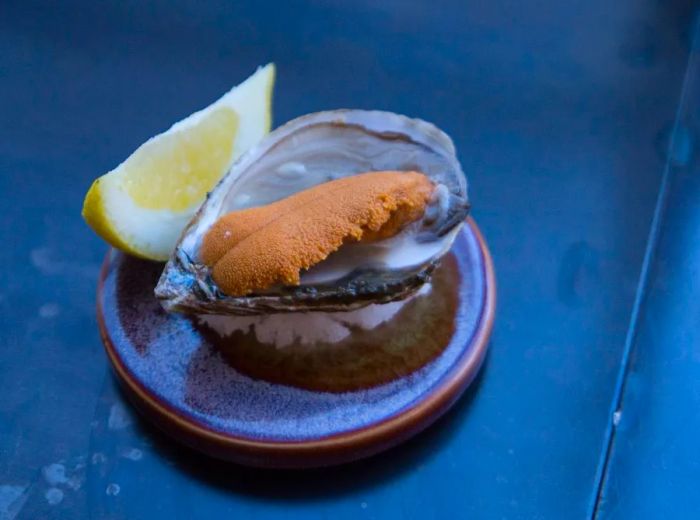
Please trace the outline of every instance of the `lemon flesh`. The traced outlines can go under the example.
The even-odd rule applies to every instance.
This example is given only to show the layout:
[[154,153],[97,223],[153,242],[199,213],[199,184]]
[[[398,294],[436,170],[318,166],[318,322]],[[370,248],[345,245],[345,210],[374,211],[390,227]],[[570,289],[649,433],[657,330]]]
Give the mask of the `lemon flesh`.
[[93,183],[84,201],[83,216],[89,225],[104,239],[113,246],[133,255],[154,260],[166,260],[172,252],[181,233],[203,201],[206,195],[226,172],[238,156],[268,133],[271,125],[271,96],[275,73],[274,65],[270,64],[263,68],[208,107],[173,125],[169,130],[150,139],[115,169],[99,178]]

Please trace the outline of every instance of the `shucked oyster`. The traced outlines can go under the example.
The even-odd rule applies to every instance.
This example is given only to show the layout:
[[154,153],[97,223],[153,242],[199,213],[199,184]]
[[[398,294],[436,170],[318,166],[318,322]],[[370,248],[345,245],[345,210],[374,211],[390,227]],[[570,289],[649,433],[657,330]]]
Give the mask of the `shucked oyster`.
[[[348,311],[373,303],[384,303],[403,299],[419,289],[429,278],[442,256],[447,253],[468,212],[466,182],[449,137],[430,123],[387,112],[352,110],[340,110],[311,114],[292,121],[273,132],[238,160],[211,193],[183,234],[156,287],[156,295],[168,311],[243,315],[280,312],[319,311]],[[395,199],[412,207],[416,197],[403,193],[414,179],[418,189],[424,189],[426,176],[430,187],[419,215],[406,211],[399,226],[395,226],[396,215],[388,214],[381,227],[362,229],[356,237],[355,231],[320,261],[304,264],[296,284],[278,283],[252,290],[250,286],[238,293],[217,284],[215,268],[209,259],[219,240],[226,240],[231,233],[227,230],[218,236],[212,230],[229,212],[235,235],[236,215],[274,215],[275,208],[290,206],[285,200],[316,200],[310,195],[327,185],[344,185],[345,191],[361,197],[363,182],[388,183],[392,192],[381,196],[382,201]],[[252,266],[257,259],[264,263],[266,252],[259,247],[245,261]],[[309,217],[295,222],[297,227],[318,222]],[[227,251],[222,251],[213,256],[216,262]],[[251,210],[272,204],[267,211]],[[362,240],[362,230],[373,240]],[[387,228],[397,228],[390,233],[385,232]]]

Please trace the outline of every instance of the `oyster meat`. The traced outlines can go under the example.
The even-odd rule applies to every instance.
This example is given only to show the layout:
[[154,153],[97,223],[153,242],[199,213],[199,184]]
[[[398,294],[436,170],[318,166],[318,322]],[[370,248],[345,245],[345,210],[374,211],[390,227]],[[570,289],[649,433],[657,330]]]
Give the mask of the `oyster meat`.
[[[447,135],[430,123],[387,112],[355,110],[338,110],[312,114],[298,118],[275,130],[240,158],[214,189],[185,230],[154,291],[166,310],[206,314],[246,315],[306,311],[349,311],[374,303],[386,303],[403,299],[417,291],[427,281],[440,260],[449,250],[468,212],[467,185],[452,142]],[[227,294],[215,283],[211,267],[203,260],[202,247],[208,232],[221,217],[232,212],[266,206],[321,184],[367,172],[421,173],[432,183],[432,192],[421,216],[389,238],[366,241],[348,241],[322,261],[302,272],[296,285],[279,283],[261,290],[238,295]]]

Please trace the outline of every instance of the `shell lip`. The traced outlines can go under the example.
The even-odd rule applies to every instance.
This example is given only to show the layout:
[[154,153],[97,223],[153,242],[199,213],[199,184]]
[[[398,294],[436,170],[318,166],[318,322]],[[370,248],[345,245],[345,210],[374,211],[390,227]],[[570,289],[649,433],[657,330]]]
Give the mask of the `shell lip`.
[[[200,282],[194,275],[186,280],[181,280],[182,275],[176,271],[166,268],[155,290],[155,294],[166,311],[188,313],[246,315],[311,311],[342,312],[359,309],[368,305],[388,303],[404,299],[412,294],[429,281],[434,270],[439,264],[439,260],[424,266],[419,270],[382,284],[365,284],[357,273],[352,273],[340,281],[337,285],[324,284],[283,288],[278,294],[253,294],[242,297],[229,297]],[[181,291],[182,286],[190,287],[188,291]]]

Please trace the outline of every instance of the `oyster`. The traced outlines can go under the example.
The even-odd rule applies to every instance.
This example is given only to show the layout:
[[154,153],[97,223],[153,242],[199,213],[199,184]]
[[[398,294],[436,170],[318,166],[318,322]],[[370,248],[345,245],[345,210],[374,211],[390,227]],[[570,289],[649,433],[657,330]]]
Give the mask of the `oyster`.
[[[385,303],[406,298],[428,281],[433,270],[450,248],[468,212],[466,180],[456,157],[454,146],[448,136],[433,125],[424,121],[382,111],[338,110],[312,114],[295,119],[274,131],[240,158],[214,189],[185,230],[154,291],[166,310],[199,313],[247,315],[279,312],[320,311],[348,311],[374,303]],[[406,227],[393,237],[369,243],[348,243],[324,260],[301,274],[300,284],[293,286],[279,284],[259,292],[238,297],[225,294],[212,279],[211,268],[203,262],[200,253],[204,235],[220,217],[230,212],[270,204],[322,183],[367,172],[388,171],[421,172],[436,186],[422,218]]]

